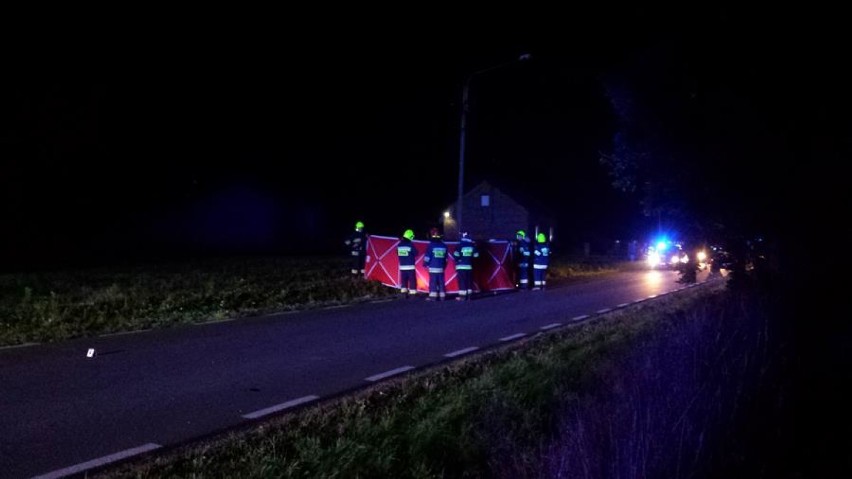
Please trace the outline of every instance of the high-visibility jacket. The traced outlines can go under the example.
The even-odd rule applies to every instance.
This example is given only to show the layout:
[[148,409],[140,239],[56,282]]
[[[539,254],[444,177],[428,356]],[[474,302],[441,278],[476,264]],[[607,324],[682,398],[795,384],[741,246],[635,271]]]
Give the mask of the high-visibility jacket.
[[366,234],[362,229],[361,231],[355,230],[349,236],[345,241],[345,244],[350,247],[351,255],[354,256],[359,256],[366,252]]
[[474,242],[468,238],[463,238],[457,249],[453,253],[454,258],[457,270],[471,270],[473,259],[479,257],[479,252]]
[[546,269],[548,265],[550,257],[552,253],[549,243],[536,243],[534,247],[534,252],[533,269]]
[[439,238],[431,238],[428,245],[424,258],[424,264],[426,264],[430,273],[443,273],[446,266],[448,253],[448,249],[445,243]]
[[397,253],[399,261],[399,270],[414,270],[415,266],[416,258],[418,254],[418,250],[412,241],[406,238],[402,238],[397,247]]

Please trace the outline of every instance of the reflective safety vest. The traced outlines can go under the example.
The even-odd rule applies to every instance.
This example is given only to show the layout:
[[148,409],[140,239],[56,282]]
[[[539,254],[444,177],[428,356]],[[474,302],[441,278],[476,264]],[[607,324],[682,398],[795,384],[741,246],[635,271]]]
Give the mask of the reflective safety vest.
[[416,259],[418,252],[412,241],[406,238],[402,238],[397,247],[397,253],[399,261],[399,270],[414,270]]

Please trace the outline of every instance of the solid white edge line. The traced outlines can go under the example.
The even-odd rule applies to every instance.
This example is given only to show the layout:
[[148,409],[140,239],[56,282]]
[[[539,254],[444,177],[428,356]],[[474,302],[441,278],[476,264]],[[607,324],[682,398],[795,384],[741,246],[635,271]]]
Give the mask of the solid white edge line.
[[373,301],[374,304],[376,304],[390,302],[394,301],[394,299],[390,298],[392,299],[385,299]]
[[404,366],[398,368],[381,373],[365,378],[365,380],[373,382],[398,374],[408,371],[415,368],[412,366]]
[[622,303],[618,305],[617,304],[617,308],[622,308],[627,306],[631,303]]
[[87,470],[114,462],[136,455],[163,447],[153,443],[149,443],[138,447],[125,450],[75,465],[43,474],[32,478],[33,479],[55,479],[79,473]]
[[301,404],[319,399],[319,396],[313,395],[309,395],[266,408],[243,415],[242,417],[248,419],[254,419],[296,406]]
[[471,352],[475,351],[479,349],[478,347],[474,346],[462,349],[445,354],[444,356],[450,358],[465,354]]
[[516,333],[518,334],[511,335],[506,337],[500,338],[500,341],[509,341],[520,338],[526,336],[526,333]]
[[585,319],[586,319],[590,316],[588,315],[581,315],[572,318],[572,321],[579,321]]
[[561,323],[552,323],[541,327],[540,329],[543,330],[547,330],[555,328],[562,325]]
[[656,295],[650,295],[646,298],[648,299],[652,299],[657,297],[659,295],[654,294]]
[[122,331],[109,333],[105,333],[98,336],[100,337],[107,337],[127,335],[142,333],[151,331],[150,327],[148,329],[129,331]]
[[341,305],[336,305],[328,306],[322,309],[328,310],[344,308],[350,306],[347,304],[343,304]]
[[6,346],[0,346],[0,350],[9,349],[21,348],[25,347],[34,346],[40,345],[40,343],[23,343],[21,344],[12,345]]
[[606,308],[596,311],[597,314],[600,314],[605,313],[611,311],[611,308]]

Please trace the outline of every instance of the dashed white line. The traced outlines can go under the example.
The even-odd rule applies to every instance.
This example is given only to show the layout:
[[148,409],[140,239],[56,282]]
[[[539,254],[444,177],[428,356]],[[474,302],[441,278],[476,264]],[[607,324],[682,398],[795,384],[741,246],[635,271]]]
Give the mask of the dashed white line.
[[611,308],[603,308],[605,309],[597,310],[596,313],[599,314],[605,313],[611,311]]
[[631,303],[622,303],[618,305],[617,304],[617,308],[622,308],[627,306]]
[[477,350],[480,348],[473,346],[475,347],[470,347],[451,352],[444,355],[446,357],[450,358],[458,356],[472,352]]
[[64,477],[82,472],[93,468],[98,467],[159,448],[162,446],[153,443],[149,443],[138,447],[129,449],[95,459],[72,466],[46,473],[42,475],[36,476],[31,479],[54,479]]
[[392,370],[381,373],[365,378],[368,381],[374,382],[388,377],[408,371],[415,368],[412,366],[404,366]]
[[589,315],[581,315],[572,318],[572,321],[578,321],[583,320],[589,318]]
[[243,415],[242,418],[254,419],[296,406],[302,404],[319,399],[319,396],[313,395],[309,395],[279,404],[250,413]]
[[520,338],[526,336],[526,333],[516,333],[518,334],[511,335],[506,337],[500,338],[500,341],[509,341]]
[[552,329],[558,327],[562,325],[561,323],[552,323],[541,327],[540,329],[543,330],[547,330]]

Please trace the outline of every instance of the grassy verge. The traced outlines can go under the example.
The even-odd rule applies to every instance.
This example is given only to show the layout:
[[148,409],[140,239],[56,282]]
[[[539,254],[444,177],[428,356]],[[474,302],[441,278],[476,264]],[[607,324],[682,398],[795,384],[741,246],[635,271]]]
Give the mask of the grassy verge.
[[114,332],[166,327],[178,324],[199,322],[365,300],[389,295],[393,292],[377,283],[354,280],[349,276],[347,259],[316,257],[312,258],[236,258],[132,267],[31,274],[0,275],[0,345],[56,341],[83,336]]
[[[349,259],[336,257],[310,257],[304,258],[267,257],[222,259],[121,268],[110,268],[31,274],[0,274],[0,346],[37,342],[50,342],[99,334],[167,327],[179,324],[192,323],[369,300],[393,295],[394,291],[377,283],[351,279],[349,273]],[[551,276],[557,280],[607,273],[616,269],[602,260],[590,262],[561,260],[555,263]]]
[[224,437],[177,449],[100,473],[101,478],[136,477],[357,477],[386,478],[478,477],[695,477],[737,446],[722,446],[752,402],[755,383],[767,379],[771,353],[761,321],[742,321],[750,313],[719,286],[698,288],[603,316],[592,321],[371,388],[358,395],[318,404],[266,422],[255,429],[233,432]]

